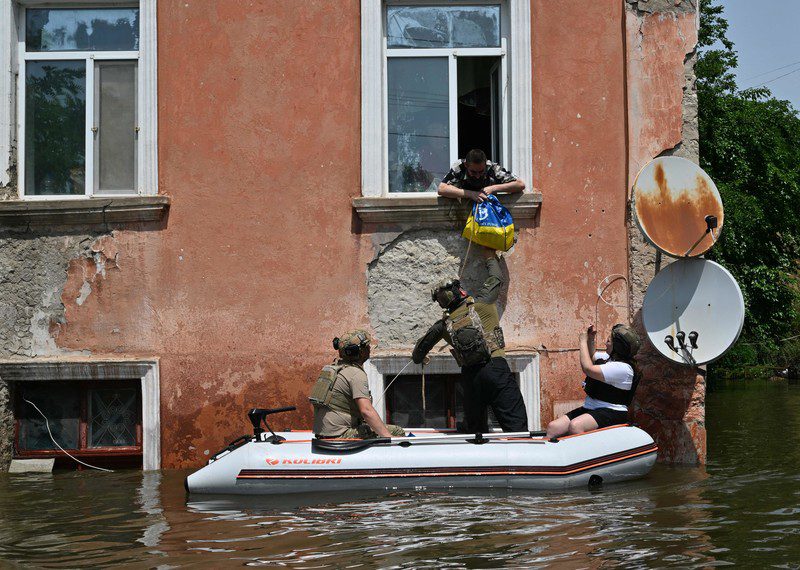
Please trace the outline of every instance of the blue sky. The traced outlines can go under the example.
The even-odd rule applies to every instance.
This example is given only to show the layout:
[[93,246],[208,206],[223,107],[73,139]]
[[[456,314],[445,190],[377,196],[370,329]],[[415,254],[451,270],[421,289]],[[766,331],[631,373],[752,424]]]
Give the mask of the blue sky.
[[800,0],[717,0],[724,8],[724,16],[729,22],[728,38],[734,42],[738,57],[737,82],[740,89],[765,83],[775,97],[791,101],[795,109],[800,110]]

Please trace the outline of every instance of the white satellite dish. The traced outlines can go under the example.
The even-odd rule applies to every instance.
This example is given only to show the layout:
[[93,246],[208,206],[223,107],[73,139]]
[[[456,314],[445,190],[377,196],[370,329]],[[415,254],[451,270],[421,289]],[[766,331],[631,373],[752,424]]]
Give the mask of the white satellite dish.
[[690,258],[676,261],[667,266],[656,275],[648,287],[644,300],[642,311],[644,328],[651,342],[662,355],[677,363],[695,365],[708,363],[720,357],[734,345],[742,330],[745,308],[741,290],[732,275],[724,268],[715,262],[703,259]]
[[713,181],[697,164],[679,157],[660,157],[647,164],[638,174],[633,186],[633,205],[637,223],[645,238],[655,247],[667,255],[680,258],[699,256],[712,247],[719,236],[724,222],[723,205],[718,191]]

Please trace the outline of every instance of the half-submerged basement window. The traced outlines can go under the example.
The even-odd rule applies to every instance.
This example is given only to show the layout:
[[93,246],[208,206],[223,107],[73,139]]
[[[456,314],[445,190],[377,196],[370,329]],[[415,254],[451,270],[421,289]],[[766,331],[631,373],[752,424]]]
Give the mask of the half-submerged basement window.
[[390,4],[386,9],[388,192],[434,192],[452,163],[472,148],[482,148],[493,161],[507,164],[507,103],[506,58],[505,39],[501,37],[501,6],[495,5],[403,6]]
[[134,7],[98,7],[94,8],[28,8],[24,10],[24,28],[20,35],[24,40],[24,54],[20,62],[20,76],[24,81],[19,102],[20,126],[20,186],[25,197],[53,197],[137,194],[137,146],[138,142],[137,81],[139,50],[139,9]]
[[[460,374],[425,374],[424,397],[422,375],[407,375],[399,376],[388,389],[386,396],[386,412],[387,422],[409,428],[456,429],[464,420],[464,393]],[[489,427],[493,430],[501,429],[489,407],[488,411]]]
[[[20,458],[43,457],[55,457],[59,466],[72,468],[80,467],[60,451],[52,439],[71,454],[92,464],[138,467],[142,464],[142,410],[140,381],[116,381],[113,386],[106,382],[15,382],[15,417],[16,421],[15,456]],[[30,402],[34,403],[48,420],[50,431],[43,417]]]

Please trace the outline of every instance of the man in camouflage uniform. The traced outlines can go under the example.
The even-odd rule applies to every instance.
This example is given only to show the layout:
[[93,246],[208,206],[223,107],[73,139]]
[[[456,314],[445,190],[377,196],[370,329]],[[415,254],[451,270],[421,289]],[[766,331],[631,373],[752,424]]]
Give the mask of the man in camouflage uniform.
[[477,203],[483,202],[489,194],[504,193],[518,193],[523,191],[526,187],[524,182],[498,164],[488,161],[484,151],[477,149],[473,149],[467,153],[466,157],[455,163],[440,184],[438,190],[439,195],[451,198],[467,198]]
[[432,297],[444,310],[443,318],[433,324],[424,336],[417,341],[412,353],[414,363],[420,364],[433,346],[443,338],[453,347],[452,353],[461,367],[465,401],[465,430],[472,433],[483,433],[488,431],[487,405],[491,406],[495,416],[503,431],[520,432],[528,430],[526,410],[519,387],[505,359],[504,342],[496,302],[503,284],[503,276],[497,256],[491,249],[483,248],[486,255],[487,278],[478,294],[473,298],[462,288],[457,278],[440,281],[432,290]]
[[332,364],[324,367],[313,389],[309,399],[314,406],[315,413],[313,430],[317,438],[371,439],[378,437],[401,437],[405,435],[403,428],[397,426],[384,424],[373,406],[367,378],[363,365],[370,355],[371,336],[365,330],[355,330],[334,339],[333,344],[339,353],[339,359]]

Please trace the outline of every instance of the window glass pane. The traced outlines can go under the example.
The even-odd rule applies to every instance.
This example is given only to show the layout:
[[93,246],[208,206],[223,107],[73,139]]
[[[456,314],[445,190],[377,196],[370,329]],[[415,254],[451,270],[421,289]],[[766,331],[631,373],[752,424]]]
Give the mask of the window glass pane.
[[96,137],[98,180],[98,193],[134,192],[135,185],[136,119],[136,63],[106,62],[97,64],[96,79],[98,86],[97,108],[98,130]]
[[121,389],[96,389],[90,390],[89,402],[88,433],[87,442],[89,447],[108,447],[131,446],[136,445],[136,428],[138,417],[138,392],[135,388]]
[[17,385],[19,392],[18,407],[16,416],[19,421],[19,450],[48,450],[57,448],[49,436],[45,420],[27,400],[33,402],[47,418],[53,437],[64,449],[77,449],[79,442],[80,404],[80,393],[77,387],[62,383],[22,383]]
[[32,195],[85,194],[85,105],[86,63],[82,61],[26,61],[25,145],[25,194]]
[[83,50],[111,51],[124,50],[131,51],[139,49],[139,8],[103,8],[99,9],[26,9],[26,51],[66,51]]
[[500,5],[492,6],[387,6],[387,44],[389,48],[415,47],[420,48],[464,47],[500,47]]
[[448,59],[438,58],[389,58],[388,63],[388,159],[390,192],[435,192],[439,182],[449,170],[449,100]]
[[444,376],[426,375],[425,392],[425,408],[423,408],[421,376],[415,375],[399,376],[392,385],[387,395],[387,404],[391,412],[391,422],[399,426],[409,427],[448,428],[448,422],[447,411],[450,406],[447,400],[447,383]]

